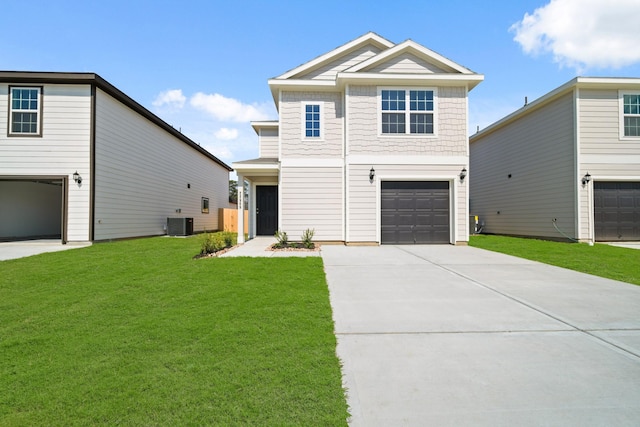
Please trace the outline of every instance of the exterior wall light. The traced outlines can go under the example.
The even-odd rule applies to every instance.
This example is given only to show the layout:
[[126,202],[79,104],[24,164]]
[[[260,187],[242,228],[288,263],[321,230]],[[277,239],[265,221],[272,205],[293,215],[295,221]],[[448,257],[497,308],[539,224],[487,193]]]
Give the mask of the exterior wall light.
[[81,184],[82,182],[82,178],[77,171],[73,174],[73,179],[77,184]]
[[370,182],[374,182],[373,181],[375,177],[375,169],[372,167],[369,172],[369,178]]
[[460,176],[460,180],[462,183],[467,175],[467,171],[466,167],[463,167],[459,176]]
[[591,180],[591,175],[587,172],[582,179],[582,184],[583,186],[588,184]]

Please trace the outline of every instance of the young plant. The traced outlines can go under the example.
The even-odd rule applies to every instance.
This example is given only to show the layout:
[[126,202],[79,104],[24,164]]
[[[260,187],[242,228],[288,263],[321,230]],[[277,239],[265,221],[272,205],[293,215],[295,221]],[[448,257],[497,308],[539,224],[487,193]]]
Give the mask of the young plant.
[[303,233],[301,237],[303,246],[308,249],[313,249],[315,246],[313,242],[312,241],[315,231],[314,229],[306,229]]
[[283,248],[288,246],[288,237],[286,232],[279,230],[277,230],[274,235],[277,241],[276,246],[279,248]]

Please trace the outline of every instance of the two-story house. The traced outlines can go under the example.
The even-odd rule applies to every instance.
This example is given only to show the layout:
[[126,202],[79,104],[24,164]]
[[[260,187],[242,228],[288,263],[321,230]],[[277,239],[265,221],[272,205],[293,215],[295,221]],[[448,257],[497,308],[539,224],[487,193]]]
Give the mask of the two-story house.
[[[259,158],[232,163],[238,174],[239,196],[244,181],[250,182],[249,213],[249,236],[272,235],[278,229],[287,232],[292,240],[297,240],[305,229],[314,229],[316,241],[345,242],[349,244],[424,243],[463,243],[468,241],[468,189],[466,177],[468,167],[468,92],[483,80],[482,76],[410,40],[396,45],[374,33],[369,33],[268,81],[279,115],[279,120],[251,123],[259,136]],[[243,215],[239,215],[239,229],[243,229]]]
[[0,240],[21,240],[37,238],[51,238],[82,242],[167,234],[167,217],[192,218],[194,231],[218,229],[218,208],[228,206],[228,181],[231,168],[199,145],[172,127],[96,74],[88,73],[17,72],[0,72]]
[[640,241],[640,78],[605,78],[577,77],[471,136],[470,141],[471,167],[471,213],[479,216],[486,233],[503,234],[587,242],[604,241]]

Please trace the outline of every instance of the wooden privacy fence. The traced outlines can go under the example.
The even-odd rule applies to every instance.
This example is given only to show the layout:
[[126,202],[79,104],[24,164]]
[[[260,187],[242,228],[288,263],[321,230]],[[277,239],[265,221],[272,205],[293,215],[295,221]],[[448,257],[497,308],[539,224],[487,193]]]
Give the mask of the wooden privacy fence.
[[[238,209],[220,208],[219,211],[219,230],[229,231],[234,232],[238,231]],[[248,233],[248,210],[244,210],[244,234]]]

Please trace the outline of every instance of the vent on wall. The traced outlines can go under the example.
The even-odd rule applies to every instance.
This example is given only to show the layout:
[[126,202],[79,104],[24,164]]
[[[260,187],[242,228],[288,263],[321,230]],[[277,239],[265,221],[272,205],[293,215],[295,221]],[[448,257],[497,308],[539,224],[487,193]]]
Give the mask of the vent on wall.
[[167,218],[167,234],[171,236],[187,236],[193,234],[193,218]]

